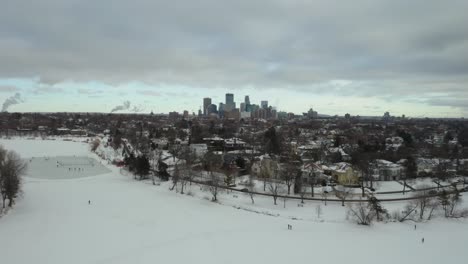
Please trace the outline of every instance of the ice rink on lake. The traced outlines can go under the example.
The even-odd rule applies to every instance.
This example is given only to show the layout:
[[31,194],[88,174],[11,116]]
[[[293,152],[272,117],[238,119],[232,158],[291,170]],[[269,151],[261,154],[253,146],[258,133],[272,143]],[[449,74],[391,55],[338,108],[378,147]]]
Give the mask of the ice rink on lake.
[[100,161],[95,160],[94,158],[82,156],[63,156],[51,157],[45,156],[47,157],[35,157],[26,159],[27,165],[28,163],[27,177],[44,179],[70,179],[88,177],[108,173],[111,171],[104,166],[103,166]]

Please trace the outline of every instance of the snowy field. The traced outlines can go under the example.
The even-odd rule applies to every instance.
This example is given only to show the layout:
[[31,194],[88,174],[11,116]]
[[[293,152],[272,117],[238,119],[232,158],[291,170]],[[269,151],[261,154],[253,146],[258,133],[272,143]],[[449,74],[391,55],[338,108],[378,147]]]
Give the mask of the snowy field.
[[[39,264],[86,263],[251,263],[360,263],[464,263],[468,257],[465,244],[468,236],[468,222],[464,220],[447,220],[439,218],[427,223],[418,223],[416,231],[413,223],[377,223],[370,227],[359,226],[346,220],[345,210],[338,204],[306,203],[303,207],[297,207],[297,201],[287,201],[284,209],[282,200],[274,207],[271,198],[256,197],[255,205],[251,205],[249,196],[223,192],[219,204],[208,201],[209,194],[201,192],[199,187],[194,185],[185,191],[191,195],[184,195],[169,190],[170,182],[155,186],[149,181],[140,182],[119,173],[119,169],[105,164],[111,172],[91,177],[62,180],[49,180],[25,178],[24,193],[13,209],[0,219],[0,263],[35,263]],[[22,157],[85,156],[93,157],[85,144],[75,142],[45,141],[1,140],[0,144],[9,149],[15,149]],[[321,218],[316,216],[315,209],[319,204],[324,208]],[[400,203],[388,204],[389,209],[401,207]],[[286,229],[288,224],[293,225],[293,230]],[[253,210],[264,212],[256,214]],[[420,242],[424,236],[425,244]]]
[[380,192],[387,192],[402,191],[403,189],[403,185],[397,182],[393,181],[390,181],[386,182],[378,182],[374,183],[377,185],[373,188],[375,188],[377,193]]

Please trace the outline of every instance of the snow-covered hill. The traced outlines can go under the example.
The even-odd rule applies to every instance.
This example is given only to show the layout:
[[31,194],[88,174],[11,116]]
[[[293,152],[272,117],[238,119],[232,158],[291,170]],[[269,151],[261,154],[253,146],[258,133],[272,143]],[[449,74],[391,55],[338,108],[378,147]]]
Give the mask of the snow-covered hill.
[[[370,227],[359,226],[346,221],[344,209],[340,206],[327,206],[323,216],[324,222],[316,221],[315,204],[311,203],[300,208],[289,202],[285,209],[281,203],[275,207],[270,199],[257,198],[255,208],[280,216],[271,216],[233,208],[236,204],[247,207],[250,200],[246,197],[233,198],[233,194],[223,194],[220,205],[200,197],[198,185],[190,187],[195,196],[184,195],[168,190],[169,182],[154,187],[150,182],[140,182],[121,174],[118,168],[106,165],[113,172],[92,177],[63,180],[45,180],[25,177],[23,197],[18,200],[14,209],[0,219],[0,263],[41,263],[48,264],[61,263],[204,263],[332,263],[438,263],[463,262],[468,256],[464,246],[468,234],[467,221],[441,219],[418,225],[415,231],[413,223],[398,223],[376,224]],[[88,146],[78,142],[44,141],[0,140],[0,144],[15,150],[24,157],[45,156],[94,155],[88,152]],[[290,216],[297,216],[300,220],[292,220]],[[287,229],[288,224],[293,226],[292,230]],[[425,243],[420,242],[424,236]]]

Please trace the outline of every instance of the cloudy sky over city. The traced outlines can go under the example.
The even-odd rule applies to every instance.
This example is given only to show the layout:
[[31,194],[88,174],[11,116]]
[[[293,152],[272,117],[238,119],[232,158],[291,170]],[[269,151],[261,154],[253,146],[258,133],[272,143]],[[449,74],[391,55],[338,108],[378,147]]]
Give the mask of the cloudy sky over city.
[[226,91],[234,93],[237,104],[248,94],[254,104],[266,99],[279,110],[301,113],[312,107],[320,113],[335,114],[383,115],[386,110],[395,115],[446,117],[468,116],[468,1],[408,0],[379,1],[373,0],[340,1],[286,0],[240,0],[234,1],[202,0],[198,1],[120,0],[87,1],[79,0],[52,0],[30,1],[4,0],[0,9],[0,99],[9,112],[45,111],[109,112],[115,107],[128,101],[132,104],[126,111],[142,112],[199,111],[203,97],[212,97],[215,103],[223,102]]

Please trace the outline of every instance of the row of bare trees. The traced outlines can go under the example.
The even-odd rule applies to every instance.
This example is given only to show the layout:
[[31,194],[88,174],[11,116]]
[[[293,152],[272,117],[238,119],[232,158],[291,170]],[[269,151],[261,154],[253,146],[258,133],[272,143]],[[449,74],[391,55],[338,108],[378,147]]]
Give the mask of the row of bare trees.
[[[410,220],[411,221],[420,221],[431,220],[435,213],[440,212],[447,218],[457,218],[468,217],[468,209],[459,208],[462,202],[462,197],[460,192],[455,185],[453,191],[442,190],[437,196],[430,196],[427,190],[423,190],[415,194],[415,199],[406,205],[404,211],[401,213],[395,213],[395,219],[401,222]],[[421,189],[427,188],[427,186],[420,186]]]
[[21,185],[21,177],[26,171],[27,165],[20,157],[17,153],[13,151],[9,151],[0,146],[0,191],[2,198],[2,212],[6,205],[7,200],[9,207],[13,206],[15,198],[17,197],[20,191]]

